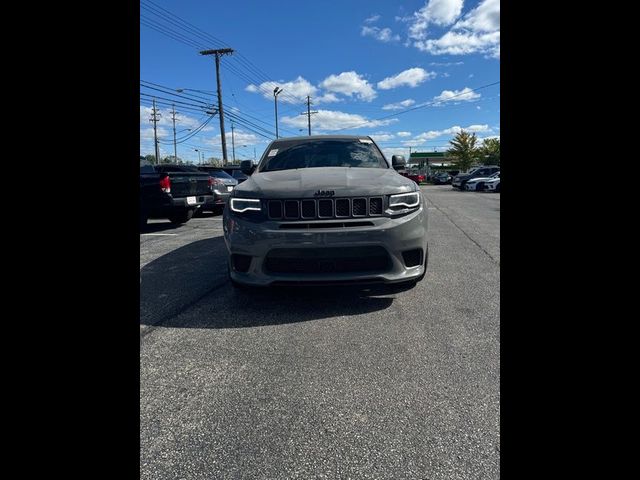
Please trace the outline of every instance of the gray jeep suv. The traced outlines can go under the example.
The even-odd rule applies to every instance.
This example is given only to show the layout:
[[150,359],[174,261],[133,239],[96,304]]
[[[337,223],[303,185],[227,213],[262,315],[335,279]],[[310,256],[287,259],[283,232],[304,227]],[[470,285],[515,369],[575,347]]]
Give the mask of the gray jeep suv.
[[283,138],[273,141],[263,154],[256,168],[250,160],[242,161],[242,170],[250,177],[233,190],[223,214],[224,239],[229,253],[229,274],[234,286],[302,285],[418,282],[425,276],[428,259],[427,226],[427,206],[418,184],[394,171],[404,167],[404,157],[394,155],[391,166],[371,137],[338,135]]

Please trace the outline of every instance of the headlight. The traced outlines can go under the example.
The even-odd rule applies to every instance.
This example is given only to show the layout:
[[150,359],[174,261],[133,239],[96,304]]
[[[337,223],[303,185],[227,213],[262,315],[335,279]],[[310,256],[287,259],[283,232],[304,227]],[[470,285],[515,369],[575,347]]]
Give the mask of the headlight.
[[257,199],[241,198],[232,198],[230,202],[231,210],[238,213],[242,213],[248,211],[261,211],[261,200]]
[[420,202],[420,197],[419,192],[413,192],[411,193],[392,195],[390,196],[389,205],[390,208],[399,207],[413,208],[418,206]]

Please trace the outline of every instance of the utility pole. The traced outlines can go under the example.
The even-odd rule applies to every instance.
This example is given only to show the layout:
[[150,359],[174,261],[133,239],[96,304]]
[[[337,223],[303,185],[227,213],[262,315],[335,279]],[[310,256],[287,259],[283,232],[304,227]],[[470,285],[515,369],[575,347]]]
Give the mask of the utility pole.
[[153,105],[152,118],[149,120],[153,122],[154,134],[154,149],[156,160],[156,164],[159,164],[159,146],[157,136],[157,124],[158,118],[156,118],[161,116],[161,114],[157,112],[155,98],[153,100]]
[[276,135],[276,139],[279,138],[278,131],[278,119],[277,100],[277,96],[281,93],[282,93],[283,89],[279,87],[275,87],[273,93],[274,93],[275,109],[275,119]]
[[310,119],[312,114],[319,113],[316,111],[310,111],[310,107],[311,103],[310,100],[310,96],[307,96],[307,112],[302,112],[301,115],[307,115],[308,117],[308,135],[311,136],[311,123]]
[[172,110],[173,129],[174,145],[174,162],[177,163],[177,151],[176,132],[176,128],[175,123],[176,117],[175,104],[172,104],[173,109]]
[[227,165],[227,157],[226,142],[224,126],[224,117],[222,99],[222,95],[219,68],[220,70],[220,55],[231,54],[235,51],[230,48],[225,48],[223,49],[207,50],[199,52],[202,55],[215,55],[216,74],[217,84],[218,108],[220,119],[220,127],[224,167]]
[[235,166],[235,159],[236,161],[235,155],[235,151],[234,132],[234,126],[233,122],[231,122],[232,136],[232,147],[233,163]]
[[254,163],[256,159],[256,149],[254,146]]

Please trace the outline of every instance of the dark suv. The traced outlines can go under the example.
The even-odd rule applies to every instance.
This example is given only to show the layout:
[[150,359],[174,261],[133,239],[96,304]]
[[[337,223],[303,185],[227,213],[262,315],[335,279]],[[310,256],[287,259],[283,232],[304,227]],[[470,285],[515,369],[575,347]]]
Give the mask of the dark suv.
[[480,166],[472,168],[467,172],[460,174],[456,175],[453,179],[451,184],[453,188],[457,188],[461,190],[465,190],[465,186],[468,180],[474,178],[485,177],[489,177],[500,170],[500,166],[491,165],[489,166]]

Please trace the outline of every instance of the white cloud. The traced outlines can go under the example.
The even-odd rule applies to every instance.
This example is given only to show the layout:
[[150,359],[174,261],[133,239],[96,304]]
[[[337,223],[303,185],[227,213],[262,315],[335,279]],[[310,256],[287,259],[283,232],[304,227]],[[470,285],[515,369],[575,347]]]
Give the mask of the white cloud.
[[463,20],[458,22],[455,26],[456,29],[467,29],[476,32],[493,32],[500,29],[500,0],[485,0],[477,6],[477,8],[468,13]]
[[414,14],[415,20],[411,26],[409,37],[416,41],[412,44],[420,50],[435,55],[447,54],[456,55],[479,53],[491,58],[500,58],[500,0],[483,0],[477,7],[469,12],[438,39],[427,39],[427,26],[429,22],[437,23],[424,16],[423,12],[430,4]]
[[[140,140],[154,141],[154,132],[153,128],[140,129]],[[169,138],[170,134],[169,130],[162,128],[157,128],[157,135],[159,139],[164,140]],[[172,133],[171,138],[172,140]]]
[[[235,142],[236,150],[244,145],[253,145],[261,143],[261,139],[252,133],[249,133],[236,128],[233,133],[233,141]],[[221,147],[221,135],[219,134],[215,136],[215,137],[203,140],[204,144],[214,147]],[[225,132],[225,136],[226,140],[228,153],[231,154],[232,140],[232,132]]]
[[273,92],[276,87],[282,88],[283,92],[278,97],[278,101],[284,103],[298,103],[306,101],[307,94],[314,97],[318,89],[302,77],[298,76],[295,80],[287,82],[276,82],[270,81],[262,83],[258,86],[251,84],[246,87],[245,90],[254,93],[261,93],[265,99],[273,100]]
[[388,141],[395,138],[394,134],[387,132],[376,132],[372,134],[370,134],[370,136],[374,141],[379,142],[383,142]]
[[[311,123],[313,132],[317,132],[318,130],[329,131],[347,128],[357,129],[356,128],[385,126],[398,121],[396,118],[381,120],[370,120],[360,115],[347,113],[338,111],[318,110],[318,113],[312,115]],[[307,119],[306,115],[291,117],[286,116],[281,119],[281,123],[290,126],[298,128],[307,128]]]
[[477,125],[471,125],[463,129],[466,131],[475,132],[484,132],[491,131],[491,130],[488,125],[488,124],[479,125],[475,124]]
[[415,100],[411,99],[407,99],[396,103],[388,104],[387,104],[382,107],[383,110],[398,110],[409,107],[414,104],[415,104]]
[[411,136],[411,132],[405,131],[396,132],[399,137],[406,137]]
[[323,80],[320,84],[321,87],[331,92],[339,93],[350,96],[356,95],[360,99],[367,101],[373,100],[377,95],[375,91],[365,78],[353,71],[348,72],[343,72],[338,75],[331,75]]
[[388,77],[377,83],[378,88],[385,90],[394,88],[405,85],[412,87],[416,87],[421,83],[436,76],[433,72],[428,72],[421,68],[417,67],[415,68],[411,68],[401,72],[394,76]]
[[417,40],[424,40],[427,36],[427,29],[429,24],[433,24],[441,26],[446,26],[452,24],[459,16],[462,10],[463,4],[463,0],[429,0],[422,8],[413,14],[413,21],[409,28],[409,38]]
[[[195,118],[183,114],[179,112],[179,106],[176,106],[177,111],[176,116],[176,129],[179,130],[187,128],[197,128],[202,122]],[[165,126],[173,128],[172,114],[172,110],[167,108],[160,109],[156,107],[156,111],[159,113],[157,125],[161,126]],[[152,107],[140,105],[140,125],[153,125],[150,121],[152,111],[153,111]],[[203,110],[203,116],[204,114],[204,108]]]
[[381,18],[381,16],[376,14],[373,15],[364,20],[364,23],[374,23]]
[[385,43],[393,41],[399,41],[401,37],[397,34],[394,36],[391,29],[387,27],[382,29],[378,27],[374,26],[373,27],[363,26],[361,30],[361,36],[370,36],[380,41]]
[[326,93],[321,96],[317,97],[314,98],[314,102],[317,104],[324,103],[339,102],[343,100],[339,98],[333,93]]
[[465,89],[452,91],[448,90],[444,90],[439,96],[434,97],[434,101],[438,102],[459,101],[473,101],[481,97],[481,94],[471,91],[473,90],[468,87],[463,88]]
[[462,65],[465,63],[461,61],[457,61],[459,62],[445,62],[447,63],[431,62],[428,64],[431,66],[444,66],[446,67],[451,66],[455,66]]
[[485,140],[494,139],[500,139],[500,135],[490,135],[492,136],[482,137],[477,137],[479,145],[480,144],[482,144]]
[[403,142],[403,144],[409,145],[425,142],[446,135],[454,135],[463,130],[468,132],[472,132],[476,133],[481,132],[490,132],[491,130],[487,123],[483,125],[471,125],[467,127],[453,126],[443,130],[431,130],[418,135],[411,140]]
[[484,53],[499,58],[500,31],[479,34],[465,31],[459,32],[451,30],[438,39],[434,40],[419,41],[414,44],[418,49],[435,55],[445,54],[456,55],[460,55],[476,53]]
[[407,160],[409,159],[409,155],[410,153],[408,148],[396,147],[392,147],[388,148],[381,148],[382,151],[384,155],[388,161],[391,161],[393,155],[403,155]]

